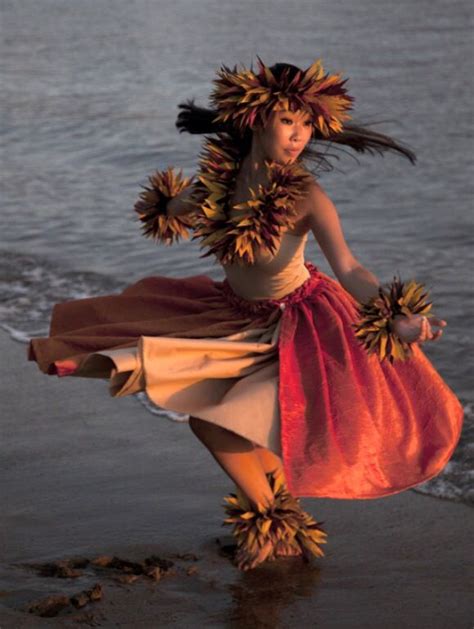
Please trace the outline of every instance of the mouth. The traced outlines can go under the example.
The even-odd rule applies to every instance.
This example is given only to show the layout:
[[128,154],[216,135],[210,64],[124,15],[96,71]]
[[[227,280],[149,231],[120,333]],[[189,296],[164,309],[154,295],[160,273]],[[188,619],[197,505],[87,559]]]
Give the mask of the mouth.
[[286,152],[290,154],[291,155],[298,155],[300,153],[300,149],[286,149]]

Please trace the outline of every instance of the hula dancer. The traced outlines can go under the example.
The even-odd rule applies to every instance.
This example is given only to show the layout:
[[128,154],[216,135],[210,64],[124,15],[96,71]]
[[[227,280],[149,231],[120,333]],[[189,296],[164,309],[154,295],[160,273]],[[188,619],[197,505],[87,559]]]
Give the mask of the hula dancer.
[[[326,74],[319,59],[305,70],[281,62],[269,68],[258,58],[258,70],[221,67],[214,82],[210,108],[197,107],[192,100],[181,104],[176,126],[180,131],[205,135],[199,168],[189,180],[173,167],[150,175],[133,208],[146,236],[166,245],[190,236],[221,265],[226,278],[218,282],[202,274],[184,278],[145,277],[118,294],[69,301],[54,306],[49,337],[32,339],[28,355],[49,375],[109,378],[111,395],[118,397],[144,391],[160,407],[190,415],[190,428],[236,485],[236,491],[224,498],[225,519],[236,538],[235,564],[243,571],[284,556],[321,557],[328,532],[300,506],[299,497],[375,498],[403,491],[437,475],[449,460],[460,436],[463,407],[420,348],[422,342],[439,340],[446,322],[435,316],[423,285],[395,277],[384,286],[354,256],[346,243],[336,208],[309,167],[312,161],[320,168],[331,165],[318,148],[326,143],[345,145],[358,152],[396,151],[415,163],[415,154],[388,136],[350,122],[353,101],[340,74]],[[312,233],[335,274],[336,281],[305,260],[304,249]]]

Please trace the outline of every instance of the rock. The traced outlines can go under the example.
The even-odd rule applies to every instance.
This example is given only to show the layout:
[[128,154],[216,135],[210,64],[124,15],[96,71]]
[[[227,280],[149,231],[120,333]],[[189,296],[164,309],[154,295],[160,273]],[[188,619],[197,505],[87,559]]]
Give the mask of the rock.
[[69,565],[73,568],[85,568],[90,562],[91,561],[87,558],[83,557],[78,557],[69,560]]
[[70,598],[65,595],[52,595],[28,605],[27,612],[44,617],[51,617],[56,616],[59,612],[70,604]]
[[191,566],[187,568],[186,573],[187,575],[191,575],[195,574],[199,572],[199,570],[197,566]]
[[192,561],[198,561],[199,557],[193,553],[177,553],[173,555],[175,558],[180,559]]
[[91,589],[87,591],[89,595],[90,600],[95,602],[102,599],[103,597],[103,591],[102,586],[98,583],[96,583]]
[[143,565],[138,562],[135,562],[120,558],[116,556],[107,556],[99,556],[92,560],[91,564],[97,567],[107,568],[119,570],[128,573],[139,574],[143,574]]
[[100,584],[95,584],[91,589],[85,590],[71,597],[71,602],[76,608],[80,608],[84,606],[90,602],[95,602],[102,599],[103,593],[102,588]]
[[103,555],[97,557],[89,562],[93,565],[100,567],[109,567],[112,562],[114,561],[114,557],[110,556]]
[[145,558],[144,563],[148,566],[155,566],[159,567],[162,571],[167,571],[174,566],[174,562],[170,560],[160,558],[156,555],[152,555],[149,557]]
[[120,583],[126,584],[130,584],[134,582],[138,579],[139,579],[139,575],[127,574],[125,575],[120,575],[115,578],[116,581]]
[[83,575],[81,572],[73,569],[67,560],[62,560],[43,564],[32,564],[31,567],[37,569],[40,575],[39,576],[65,578],[76,578]]
[[149,566],[145,571],[145,575],[150,578],[156,581],[160,580],[162,576],[162,571],[159,567]]
[[81,608],[83,607],[90,602],[90,598],[89,597],[85,592],[81,592],[71,597],[71,603],[77,608]]
[[116,569],[127,573],[138,574],[136,575],[143,574],[143,566],[142,564],[117,557],[113,557],[112,562],[106,567]]

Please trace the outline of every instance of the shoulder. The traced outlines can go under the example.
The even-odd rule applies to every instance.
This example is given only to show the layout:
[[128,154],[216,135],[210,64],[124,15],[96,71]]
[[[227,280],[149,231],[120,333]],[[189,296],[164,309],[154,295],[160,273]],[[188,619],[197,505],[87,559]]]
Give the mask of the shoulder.
[[306,187],[306,195],[304,199],[307,203],[311,203],[321,201],[322,199],[329,198],[326,192],[321,184],[313,174],[308,179],[308,183]]
[[305,195],[301,202],[299,209],[300,215],[303,216],[306,224],[313,232],[316,235],[324,233],[339,232],[341,229],[341,221],[338,210],[333,202],[320,183],[313,178],[308,184]]
[[306,221],[321,249],[338,279],[343,278],[347,271],[359,264],[346,242],[338,212],[334,204],[319,183],[315,181],[310,184],[304,202],[306,210]]
[[322,212],[330,206],[334,207],[330,198],[318,180],[311,174],[305,187],[305,194],[297,203],[299,212],[304,215],[309,217]]

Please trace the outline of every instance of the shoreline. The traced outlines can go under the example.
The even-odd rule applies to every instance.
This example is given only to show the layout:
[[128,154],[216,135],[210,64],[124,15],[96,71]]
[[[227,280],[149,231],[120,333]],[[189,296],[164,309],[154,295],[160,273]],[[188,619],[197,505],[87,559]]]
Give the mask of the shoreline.
[[[2,476],[4,480],[0,577],[0,629],[27,627],[77,627],[79,622],[90,626],[143,628],[168,627],[351,627],[471,627],[474,611],[468,595],[474,582],[468,555],[472,555],[473,524],[472,511],[467,505],[410,491],[372,500],[301,499],[303,507],[324,523],[328,536],[325,557],[306,566],[298,559],[284,559],[242,574],[218,550],[217,538],[230,543],[229,527],[223,527],[222,497],[233,490],[228,478],[190,431],[187,423],[172,422],[148,413],[135,398],[110,398],[106,381],[47,377],[26,359],[26,346],[13,342],[5,331],[0,337],[2,384]],[[29,602],[58,591],[76,592],[89,586],[98,575],[87,574],[74,580],[40,576],[22,564],[109,554],[137,561],[154,554],[175,561],[176,574],[166,575],[158,582],[140,580],[126,585],[102,576],[104,598],[79,610],[69,609],[52,618],[42,618],[20,611]],[[175,557],[187,553],[195,554],[196,560]]]

